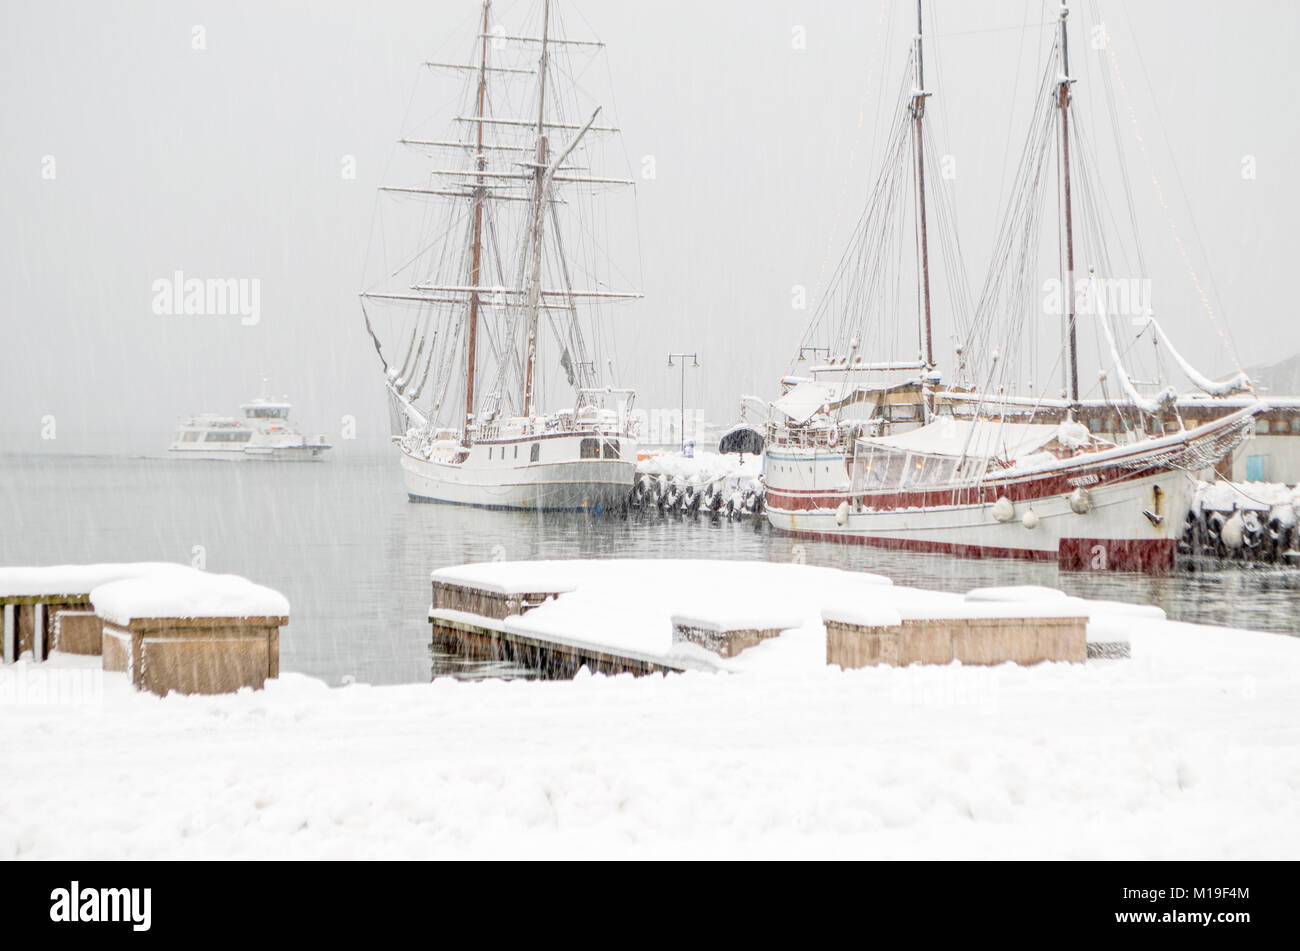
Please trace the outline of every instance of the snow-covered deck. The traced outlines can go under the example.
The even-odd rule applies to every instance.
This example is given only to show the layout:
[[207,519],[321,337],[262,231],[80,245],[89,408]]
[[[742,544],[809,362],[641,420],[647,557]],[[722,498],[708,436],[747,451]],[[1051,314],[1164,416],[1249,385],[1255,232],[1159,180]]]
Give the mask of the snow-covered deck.
[[[765,666],[809,668],[844,662],[827,649],[826,623],[888,627],[927,622],[952,632],[953,622],[1006,620],[1008,630],[1028,631],[1035,619],[1086,619],[1088,639],[1113,645],[1126,643],[1129,630],[1149,619],[1165,618],[1158,608],[1071,598],[1054,589],[1025,587],[980,589],[965,595],[895,586],[884,576],[800,564],[673,560],[598,560],[545,562],[488,562],[433,571],[434,600],[429,613],[437,636],[452,642],[467,635],[472,654],[497,645],[506,657],[517,643],[536,653],[550,646],[569,656],[598,651],[601,657],[627,657],[634,665],[609,670],[746,670]],[[723,657],[673,636],[682,627],[714,631],[783,632],[733,657]],[[474,593],[500,597],[484,605]],[[560,672],[575,671],[580,664],[565,664]]]

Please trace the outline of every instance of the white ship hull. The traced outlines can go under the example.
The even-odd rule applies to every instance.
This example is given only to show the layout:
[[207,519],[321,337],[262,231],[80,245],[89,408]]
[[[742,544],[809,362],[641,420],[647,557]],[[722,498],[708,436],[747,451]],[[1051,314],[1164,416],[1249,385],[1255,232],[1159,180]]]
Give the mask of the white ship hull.
[[[1091,511],[1081,515],[1071,510],[1068,492],[1022,502],[1011,519],[1001,522],[994,514],[994,496],[981,503],[886,511],[840,511],[837,505],[829,509],[798,510],[779,507],[785,500],[768,495],[767,510],[770,524],[779,530],[831,540],[906,550],[940,552],[977,557],[1014,557],[1038,560],[1061,560],[1064,566],[1074,568],[1139,570],[1171,567],[1194,484],[1188,474],[1169,472],[1091,489]],[[1147,515],[1159,497],[1162,512],[1158,524]],[[1033,510],[1032,528],[1025,526],[1024,514]]]
[[[582,435],[574,435],[475,444],[461,460],[459,453],[446,452],[425,459],[403,448],[401,460],[406,491],[412,501],[447,503],[497,509],[534,510],[604,511],[627,503],[634,481],[636,442],[626,438],[606,442],[618,446],[618,458],[581,458]],[[531,462],[532,446],[539,445],[539,460]]]
[[[1171,570],[1194,488],[1187,460],[1214,461],[1242,437],[1262,403],[1184,434],[1066,460],[1038,471],[995,476],[975,485],[898,489],[887,491],[855,491],[848,477],[849,454],[825,448],[769,448],[765,461],[766,505],[770,525],[782,531],[836,541],[864,543],[882,547],[983,557],[1010,557],[1059,561],[1064,568],[1159,571]],[[1086,492],[1087,504],[1076,510],[1078,492]]]
[[316,462],[323,461],[330,447],[326,445],[289,446],[271,447],[235,447],[227,449],[216,449],[199,445],[193,448],[182,445],[170,447],[166,455],[170,458],[180,458],[203,461],[264,462]]

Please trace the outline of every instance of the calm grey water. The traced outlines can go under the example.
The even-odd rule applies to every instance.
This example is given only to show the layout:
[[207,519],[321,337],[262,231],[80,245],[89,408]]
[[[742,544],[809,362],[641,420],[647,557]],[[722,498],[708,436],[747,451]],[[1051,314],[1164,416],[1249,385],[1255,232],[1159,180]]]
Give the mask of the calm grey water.
[[1277,569],[1237,569],[1155,578],[1120,573],[1095,574],[1059,572],[1054,565],[998,560],[962,560],[943,555],[885,552],[867,547],[796,541],[752,523],[520,514],[407,502],[395,457],[339,458],[315,465],[232,463],[89,456],[0,456],[0,565],[159,560],[191,563],[201,555],[208,571],[237,573],[286,593],[292,605],[291,622],[281,636],[281,666],[338,684],[350,679],[371,683],[426,682],[434,672],[478,676],[508,671],[464,665],[429,653],[430,570],[501,555],[510,560],[620,557],[791,560],[800,544],[807,563],[883,573],[900,583],[957,591],[992,584],[1045,584],[1087,597],[1159,604],[1174,618],[1300,635],[1300,572]]

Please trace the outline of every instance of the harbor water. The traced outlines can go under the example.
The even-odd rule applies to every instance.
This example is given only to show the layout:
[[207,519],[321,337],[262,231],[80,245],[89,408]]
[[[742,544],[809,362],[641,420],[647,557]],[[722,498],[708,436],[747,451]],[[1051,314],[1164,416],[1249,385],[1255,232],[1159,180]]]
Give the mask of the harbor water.
[[987,585],[1046,584],[1080,596],[1160,605],[1173,619],[1300,635],[1300,571],[1277,568],[1239,568],[1151,577],[1133,574],[1061,572],[1054,565],[995,559],[971,560],[794,539],[769,530],[766,523],[636,515],[625,518],[574,514],[522,514],[407,502],[395,457],[340,457],[321,464],[230,463],[99,456],[0,456],[0,566],[117,561],[173,561],[241,575],[284,592],[292,604],[291,622],[281,635],[281,669],[314,675],[331,684],[420,682],[439,675],[480,676],[519,673],[490,665],[472,665],[431,653],[428,617],[431,569],[470,561],[593,558],[688,558],[790,561],[883,573],[896,583],[956,591]]

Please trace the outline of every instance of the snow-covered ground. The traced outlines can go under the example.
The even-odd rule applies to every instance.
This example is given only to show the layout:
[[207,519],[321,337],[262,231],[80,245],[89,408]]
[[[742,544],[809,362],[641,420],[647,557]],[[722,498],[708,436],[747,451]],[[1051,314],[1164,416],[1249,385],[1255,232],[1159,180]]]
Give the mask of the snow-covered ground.
[[[247,857],[710,856],[1300,858],[1300,639],[1204,627],[1102,611],[1132,640],[1133,659],[1073,665],[881,668],[846,672],[813,663],[798,630],[752,649],[742,671],[631,678],[582,676],[571,682],[459,682],[332,689],[307,677],[287,673],[264,690],[220,697],[157,697],[130,692],[123,676],[97,672],[98,658],[67,658],[0,669],[0,777],[0,858]],[[70,692],[61,675],[95,686],[84,704],[40,702]]]

